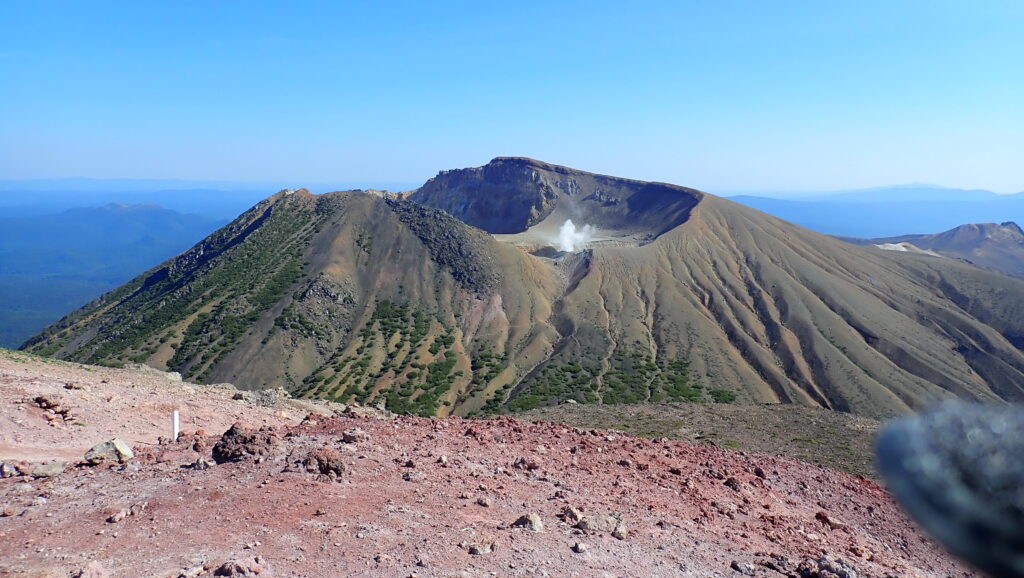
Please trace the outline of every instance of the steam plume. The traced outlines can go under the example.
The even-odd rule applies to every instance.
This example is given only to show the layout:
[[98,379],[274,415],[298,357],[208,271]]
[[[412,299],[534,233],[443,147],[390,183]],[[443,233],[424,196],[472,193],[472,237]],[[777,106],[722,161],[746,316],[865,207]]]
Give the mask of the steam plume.
[[561,227],[559,234],[559,247],[561,251],[572,252],[583,249],[591,239],[593,234],[593,226],[587,225],[578,230],[571,219],[567,219]]

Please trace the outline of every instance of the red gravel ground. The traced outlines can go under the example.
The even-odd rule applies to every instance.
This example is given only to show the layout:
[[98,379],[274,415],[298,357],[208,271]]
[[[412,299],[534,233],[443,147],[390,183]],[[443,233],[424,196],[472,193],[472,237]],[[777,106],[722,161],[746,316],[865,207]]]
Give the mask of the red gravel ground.
[[[614,432],[580,430],[557,424],[515,421],[311,415],[295,426],[282,418],[248,441],[242,435],[231,449],[262,454],[201,469],[187,467],[201,458],[208,460],[222,430],[203,436],[185,434],[175,443],[136,446],[136,458],[126,465],[74,466],[56,477],[36,479],[22,475],[0,480],[0,575],[28,576],[158,576],[244,575],[281,576],[800,576],[799,563],[829,556],[861,576],[968,576],[973,574],[920,535],[877,483],[786,458],[755,455],[673,441],[642,439]],[[517,519],[533,512],[544,525],[538,532],[514,525]],[[6,389],[32,376],[0,371]],[[595,526],[610,521],[607,527],[590,530],[576,528],[578,515]],[[819,565],[804,563],[805,576],[842,576],[808,570]],[[6,403],[0,418],[15,411]],[[99,442],[95,433],[81,447]]]

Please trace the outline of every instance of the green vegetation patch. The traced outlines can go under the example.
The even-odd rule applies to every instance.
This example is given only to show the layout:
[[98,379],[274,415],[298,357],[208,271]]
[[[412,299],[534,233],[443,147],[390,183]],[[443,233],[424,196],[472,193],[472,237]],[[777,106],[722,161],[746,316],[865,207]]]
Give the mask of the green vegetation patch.
[[597,365],[574,362],[562,363],[550,363],[528,378],[506,403],[503,398],[509,394],[508,390],[500,392],[483,407],[483,414],[504,411],[521,412],[570,400],[580,403],[629,404],[669,402],[704,402],[731,403],[737,398],[733,392],[722,389],[705,390],[701,385],[690,381],[688,362],[678,359],[666,360],[653,358],[649,355],[636,352],[616,351],[609,360],[610,366],[603,373]]

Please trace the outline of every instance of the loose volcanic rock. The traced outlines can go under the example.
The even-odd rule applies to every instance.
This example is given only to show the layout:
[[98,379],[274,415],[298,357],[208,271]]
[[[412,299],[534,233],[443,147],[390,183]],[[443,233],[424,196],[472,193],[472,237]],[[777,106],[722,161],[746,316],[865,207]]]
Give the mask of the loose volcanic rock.
[[84,568],[73,574],[74,578],[110,578],[111,574],[107,571],[101,563],[97,561],[90,561]]
[[800,578],[857,578],[858,574],[856,570],[841,560],[835,559],[828,555],[816,560],[812,559],[805,560],[799,564],[797,570],[799,573]]
[[251,431],[236,423],[224,433],[212,450],[212,457],[216,463],[234,462],[249,459],[260,461],[274,452],[281,446],[280,437],[275,433],[265,428],[255,431]]
[[87,462],[92,465],[115,462],[120,463],[125,463],[134,457],[134,452],[124,441],[118,438],[115,438],[108,441],[95,445],[86,453],[84,457]]
[[544,528],[543,522],[538,514],[531,512],[522,516],[512,523],[512,526],[526,529],[535,532],[541,532]]
[[368,434],[360,428],[357,427],[346,430],[342,433],[342,441],[346,443],[354,443],[367,441],[369,438]]
[[339,478],[343,475],[345,468],[343,457],[338,451],[327,447],[321,447],[311,451],[302,461],[302,465],[307,472],[319,474],[326,477],[334,479]]
[[35,478],[47,478],[56,476],[62,474],[67,468],[67,463],[59,460],[54,460],[48,463],[37,465],[31,468],[29,472],[30,475]]
[[18,471],[14,465],[4,462],[0,464],[0,478],[9,478],[18,475]]
[[231,560],[220,565],[213,573],[214,576],[253,576],[262,574],[263,570],[259,560],[254,559],[252,560]]
[[459,546],[467,550],[470,555],[483,555],[492,553],[494,548],[494,542],[488,541],[488,542],[469,543],[463,542]]

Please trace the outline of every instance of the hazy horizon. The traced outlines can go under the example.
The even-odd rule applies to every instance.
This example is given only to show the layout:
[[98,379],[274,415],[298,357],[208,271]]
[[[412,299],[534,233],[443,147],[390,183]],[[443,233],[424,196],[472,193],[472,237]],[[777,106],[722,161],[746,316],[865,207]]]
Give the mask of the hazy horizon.
[[[117,193],[164,192],[205,190],[231,192],[275,191],[288,188],[305,188],[316,194],[340,190],[364,190],[373,189],[397,192],[411,190],[421,186],[427,181],[402,183],[392,182],[353,182],[341,183],[305,182],[301,180],[270,182],[235,180],[150,179],[74,177],[47,179],[0,179],[0,193],[16,191]],[[1024,190],[1003,192],[973,187],[968,188],[952,187],[934,183],[893,183],[849,189],[744,189],[704,190],[720,196],[762,196],[774,198],[799,200],[816,196],[916,188],[968,192],[991,193],[1000,196],[1023,194]],[[670,183],[687,186],[688,183]]]

